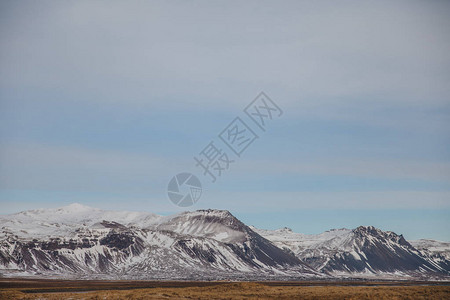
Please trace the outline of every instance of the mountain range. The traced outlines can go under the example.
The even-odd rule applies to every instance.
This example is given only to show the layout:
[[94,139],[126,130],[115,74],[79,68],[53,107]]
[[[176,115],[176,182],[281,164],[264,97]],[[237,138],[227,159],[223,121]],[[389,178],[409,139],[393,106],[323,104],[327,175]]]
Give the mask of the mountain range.
[[246,225],[227,211],[210,209],[184,212],[169,216],[162,216],[145,212],[107,211],[89,207],[76,203],[61,208],[32,210],[0,216],[0,277],[25,276],[55,278],[107,279],[168,279],[209,280],[218,279],[251,280],[328,279],[345,278],[426,279],[446,280],[450,279],[450,243],[430,240],[406,241],[402,235],[365,225],[354,229],[335,229],[316,235],[297,234],[288,228],[273,230],[265,230]]

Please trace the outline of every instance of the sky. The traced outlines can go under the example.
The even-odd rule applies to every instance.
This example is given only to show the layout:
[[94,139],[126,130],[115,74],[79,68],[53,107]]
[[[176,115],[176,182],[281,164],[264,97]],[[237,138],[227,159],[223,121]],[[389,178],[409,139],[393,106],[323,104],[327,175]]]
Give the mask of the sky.
[[[404,234],[407,239],[431,238],[450,241],[450,7],[449,1],[239,1],[7,1],[0,1],[0,215],[29,209],[59,207],[75,202],[102,209],[147,211],[166,215],[183,211],[208,208],[227,209],[248,225],[271,229],[287,226],[297,232],[318,233],[333,228],[354,228],[360,225],[370,225]],[[186,171],[197,176],[202,184],[202,196],[192,207],[180,208],[169,200],[166,187],[172,176]],[[239,117],[259,135],[240,157],[235,156],[217,137],[235,117]],[[213,184],[193,159],[213,140],[234,161]],[[262,90],[283,110],[282,116],[272,119],[263,133],[242,111]]]

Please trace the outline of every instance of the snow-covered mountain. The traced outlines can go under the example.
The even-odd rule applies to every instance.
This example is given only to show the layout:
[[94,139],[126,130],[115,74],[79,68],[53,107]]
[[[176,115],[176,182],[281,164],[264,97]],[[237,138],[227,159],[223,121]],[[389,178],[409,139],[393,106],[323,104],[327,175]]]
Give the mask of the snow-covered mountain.
[[[423,247],[418,250],[401,236],[389,231],[382,231],[371,226],[361,226],[355,229],[335,229],[316,235],[306,235],[293,232],[288,228],[271,231],[252,228],[258,233],[272,242],[280,248],[292,251],[296,256],[317,270],[336,276],[353,277],[365,277],[406,278],[410,277],[417,278],[425,278],[446,276],[450,275],[450,266],[448,258],[443,253],[450,250],[448,243],[434,243],[415,242]],[[432,245],[437,246],[433,252]]]
[[445,259],[450,261],[450,242],[445,242],[427,239],[419,239],[421,240],[409,241],[411,245],[412,245],[417,249],[421,251],[425,251],[432,254],[433,255],[439,256],[439,255],[444,257]]
[[146,278],[186,279],[231,278],[269,278],[282,277],[309,278],[324,275],[314,270],[292,254],[277,247],[241,222],[227,211],[213,210],[203,210],[182,213],[167,217],[146,213],[106,211],[83,206],[78,203],[57,209],[33,210],[0,217],[0,272],[4,275],[42,274],[47,276],[97,278]]
[[412,246],[403,237],[392,232],[384,232],[372,227],[359,227],[353,230],[345,229],[332,230],[316,235],[298,234],[287,228],[271,231],[249,227],[233,216],[230,212],[221,210],[201,210],[168,216],[161,216],[150,213],[101,210],[76,204],[56,209],[31,210],[0,217],[0,276],[44,276],[80,278],[161,279],[277,279],[328,278],[334,276],[350,276],[354,277],[387,275],[408,278],[436,278],[448,276],[450,268],[448,257],[449,244],[426,240],[415,241]]

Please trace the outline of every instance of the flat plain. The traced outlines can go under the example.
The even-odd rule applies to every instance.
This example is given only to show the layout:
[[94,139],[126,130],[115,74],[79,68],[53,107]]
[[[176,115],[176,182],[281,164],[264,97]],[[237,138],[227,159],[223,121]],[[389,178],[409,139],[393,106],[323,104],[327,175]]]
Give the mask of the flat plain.
[[249,282],[212,281],[132,281],[120,280],[116,281],[98,280],[61,280],[0,278],[0,299],[450,299],[450,282],[393,281],[277,281]]

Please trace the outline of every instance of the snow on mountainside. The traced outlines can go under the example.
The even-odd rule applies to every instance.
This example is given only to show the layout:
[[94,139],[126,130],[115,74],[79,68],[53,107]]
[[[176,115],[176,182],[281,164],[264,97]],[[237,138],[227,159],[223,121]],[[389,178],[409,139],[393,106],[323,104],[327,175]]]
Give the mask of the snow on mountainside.
[[7,276],[31,274],[60,277],[103,278],[134,278],[147,279],[164,278],[168,279],[249,278],[287,278],[324,277],[293,255],[280,249],[242,223],[227,211],[209,210],[182,213],[166,217],[148,213],[107,211],[88,207],[76,203],[59,209],[33,210],[0,217],[0,275]]
[[344,240],[349,238],[352,231],[348,229],[333,229],[317,235],[310,235],[298,233],[294,233],[291,229],[286,227],[281,229],[270,231],[272,230],[266,230],[258,229],[252,226],[251,228],[280,247],[289,249],[295,253],[299,253],[305,250],[319,248],[325,245],[331,249],[337,249],[345,245]]
[[290,250],[299,258],[318,270],[334,275],[349,276],[396,276],[409,277],[448,276],[450,272],[450,263],[441,253],[433,253],[425,247],[419,251],[406,241],[402,236],[388,231],[384,232],[371,226],[361,226],[355,229],[336,229],[315,235],[308,235],[296,233],[287,228],[272,231],[268,230],[261,230],[254,228],[254,230],[281,248]]
[[419,239],[421,240],[410,241],[410,244],[414,246],[417,249],[423,251],[427,251],[433,254],[437,255],[441,255],[447,259],[448,260],[450,260],[450,242],[445,242],[427,239]]
[[102,227],[101,222],[106,221],[116,222],[128,226],[136,226],[142,228],[148,227],[155,224],[164,218],[164,217],[155,214],[142,212],[107,211],[82,205],[77,203],[74,203],[67,206],[55,209],[43,209],[31,210],[4,216],[0,216],[0,224],[1,226],[0,239],[13,234],[21,239],[38,238],[67,237],[73,234],[75,229],[93,227]]
[[179,234],[201,237],[206,237],[221,241],[222,242],[241,242],[245,241],[246,226],[237,219],[228,211],[208,210],[199,210],[201,211],[187,212],[175,215],[155,227],[160,230],[166,230],[175,232]]

